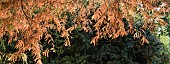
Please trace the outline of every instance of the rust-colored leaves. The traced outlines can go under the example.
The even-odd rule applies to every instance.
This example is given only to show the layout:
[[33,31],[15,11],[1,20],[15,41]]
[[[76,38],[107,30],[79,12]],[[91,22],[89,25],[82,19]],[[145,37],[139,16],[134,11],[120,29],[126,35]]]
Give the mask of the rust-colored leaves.
[[141,45],[143,45],[145,43],[149,43],[149,42],[144,35],[141,40]]

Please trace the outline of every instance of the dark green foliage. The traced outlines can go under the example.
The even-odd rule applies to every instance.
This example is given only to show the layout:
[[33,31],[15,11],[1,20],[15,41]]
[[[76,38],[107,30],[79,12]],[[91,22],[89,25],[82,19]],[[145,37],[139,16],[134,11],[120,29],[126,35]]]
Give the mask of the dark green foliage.
[[[113,40],[106,39],[104,38],[100,40],[99,39],[99,44],[96,46],[92,46],[94,45],[90,44],[90,36],[92,36],[92,34],[86,33],[79,31],[74,30],[70,38],[72,38],[71,41],[72,46],[68,47],[65,47],[61,44],[64,43],[64,39],[63,41],[56,32],[51,33],[54,34],[53,36],[55,43],[55,52],[51,50],[49,54],[49,57],[43,57],[43,62],[46,64],[46,63],[50,63],[54,64],[57,63],[62,64],[60,63],[67,64],[105,64],[109,63],[118,64],[127,64],[125,63],[132,64],[152,64],[156,63],[157,64],[164,63],[168,63],[169,57],[167,54],[163,54],[167,51],[164,47],[164,45],[156,40],[153,35],[148,32],[147,37],[150,43],[148,44],[141,45],[139,42],[141,41],[133,39],[132,35],[129,35],[125,37],[121,37]],[[60,40],[62,41],[59,41]],[[163,50],[165,51],[162,51]]]

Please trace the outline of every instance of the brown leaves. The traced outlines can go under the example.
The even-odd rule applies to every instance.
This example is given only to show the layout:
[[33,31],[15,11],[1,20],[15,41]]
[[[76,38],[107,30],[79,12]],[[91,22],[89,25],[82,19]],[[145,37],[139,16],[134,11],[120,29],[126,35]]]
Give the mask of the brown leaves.
[[98,35],[94,37],[93,37],[91,41],[92,44],[93,42],[94,46],[97,44],[99,37],[99,35]]
[[8,18],[12,16],[12,15],[13,14],[8,11],[0,11],[0,18]]
[[98,20],[100,17],[100,13],[99,15],[96,11],[92,17],[93,20]]
[[24,41],[23,40],[19,40],[15,47],[17,49],[22,48],[24,45]]
[[49,50],[47,50],[49,49],[45,50],[42,54],[47,57],[48,57]]
[[161,24],[159,25],[165,26],[169,24],[162,19],[160,19],[157,21]]
[[141,45],[143,45],[145,43],[149,43],[149,42],[144,35],[141,40]]
[[71,46],[70,41],[68,35],[65,40],[64,46]]
[[64,46],[71,46],[69,38],[69,33],[67,31],[63,31],[65,32],[62,32],[61,37],[65,37],[65,41]]
[[58,18],[54,18],[54,22],[56,25],[57,32],[58,30],[60,32],[62,27]]
[[134,36],[134,39],[140,39],[140,44],[143,45],[145,43],[149,43],[149,42],[143,34],[139,31],[138,31],[134,34],[133,38]]
[[61,37],[65,37],[69,36],[69,33],[67,31],[63,31],[61,34]]
[[143,35],[142,34],[139,30],[138,32],[134,33],[134,36],[133,34],[134,39],[139,38]]
[[54,43],[52,36],[50,34],[46,34],[45,38],[44,38],[46,42],[47,40],[48,45],[49,44],[51,43],[54,48],[53,41]]
[[13,54],[9,53],[7,54],[2,54],[5,55],[1,58],[5,58],[7,61],[12,62],[16,63],[14,62],[16,61],[24,61],[22,62],[27,63],[27,58],[28,58],[26,54],[24,53],[11,53]]

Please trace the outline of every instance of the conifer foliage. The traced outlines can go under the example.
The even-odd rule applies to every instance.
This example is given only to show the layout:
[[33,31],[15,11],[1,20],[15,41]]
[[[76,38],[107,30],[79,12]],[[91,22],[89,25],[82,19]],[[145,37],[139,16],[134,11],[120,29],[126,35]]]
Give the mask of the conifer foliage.
[[[26,58],[26,56],[23,52],[30,51],[31,51],[33,56],[34,61],[38,64],[42,64],[41,57],[43,55],[48,56],[48,50],[41,50],[41,44],[39,43],[41,39],[45,36],[44,40],[48,42],[46,43],[52,45],[51,50],[54,46],[54,41],[51,34],[47,33],[49,29],[54,29],[61,34],[60,38],[61,37],[65,39],[63,44],[66,46],[71,46],[71,41],[70,43],[71,38],[70,34],[72,34],[72,31],[78,28],[79,28],[83,31],[89,33],[93,33],[96,35],[92,37],[91,42],[94,46],[98,44],[98,40],[102,38],[117,39],[115,38],[127,36],[129,34],[133,35],[134,39],[140,39],[141,46],[145,43],[149,43],[146,37],[145,32],[146,30],[150,30],[152,33],[158,25],[167,25],[167,22],[162,19],[170,10],[169,5],[170,7],[170,1],[166,0],[1,0],[0,3],[0,38],[4,38],[4,35],[9,36],[8,40],[8,44],[16,43],[15,48],[18,50],[12,53],[12,54],[8,56],[8,60],[12,62],[14,62],[21,59],[22,58]],[[139,23],[139,20],[135,20],[135,18],[139,18],[135,15],[140,15],[143,21]],[[136,25],[134,24],[140,24],[140,26],[136,27]],[[68,26],[67,22],[71,24]],[[4,52],[0,52],[1,55]]]

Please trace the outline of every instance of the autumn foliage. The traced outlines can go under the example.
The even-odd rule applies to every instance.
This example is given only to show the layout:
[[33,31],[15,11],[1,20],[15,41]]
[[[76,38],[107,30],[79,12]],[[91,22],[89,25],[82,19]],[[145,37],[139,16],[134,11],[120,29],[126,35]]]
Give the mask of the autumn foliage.
[[[54,29],[61,34],[60,38],[61,37],[65,39],[64,45],[67,46],[71,46],[72,41],[70,43],[71,38],[70,34],[72,34],[72,31],[78,28],[79,28],[84,32],[90,33],[94,33],[96,34],[92,37],[91,42],[94,46],[98,44],[99,39],[104,38],[115,39],[119,37],[123,37],[128,35],[129,34],[133,35],[134,39],[140,39],[141,46],[145,43],[149,43],[146,37],[145,32],[147,30],[153,32],[158,25],[167,25],[167,22],[162,19],[170,10],[169,5],[170,5],[170,1],[166,0],[2,0],[4,1],[0,1],[0,36],[2,39],[4,35],[8,35],[9,36],[7,44],[15,43],[12,41],[16,41],[15,44],[16,42],[15,48],[18,50],[9,55],[10,61],[14,62],[26,56],[23,53],[27,51],[31,51],[34,56],[34,61],[38,64],[42,64],[41,57],[43,55],[48,56],[48,50],[41,50],[41,44],[39,43],[41,39],[45,36],[44,40],[48,42],[47,44],[51,44],[53,49],[54,45],[54,42],[52,36],[48,32],[49,29]],[[136,18],[136,14],[140,15],[142,18],[142,23],[137,23],[141,25],[139,27],[135,27],[134,23],[138,22],[138,21],[134,19]],[[67,23],[72,23],[68,27]]]

